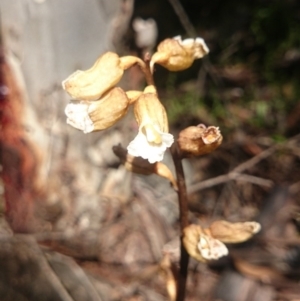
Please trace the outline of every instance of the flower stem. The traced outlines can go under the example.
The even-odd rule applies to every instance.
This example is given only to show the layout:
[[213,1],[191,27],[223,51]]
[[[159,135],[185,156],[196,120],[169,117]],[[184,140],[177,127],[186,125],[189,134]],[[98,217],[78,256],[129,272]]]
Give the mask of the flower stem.
[[[180,234],[180,257],[177,287],[176,301],[184,301],[185,297],[187,277],[188,275],[188,270],[189,256],[183,245],[183,232],[184,228],[188,226],[188,207],[187,192],[184,173],[182,163],[182,159],[176,141],[170,149],[172,156],[175,168],[177,180],[178,189],[177,191],[179,203]],[[144,60],[146,66],[147,67],[141,70],[144,72],[147,85],[154,85],[153,75],[150,68],[150,61],[151,57],[149,53],[146,53]]]
[[150,53],[146,53],[144,57],[145,68],[142,68],[143,73],[144,73],[147,84],[148,85],[155,85],[154,83],[153,74],[151,72],[150,67],[150,63],[151,57]]
[[188,206],[187,193],[184,173],[181,158],[176,142],[171,146],[171,152],[175,168],[177,179],[178,188],[177,195],[178,193],[179,207],[180,231],[180,263],[178,276],[177,289],[176,301],[183,301],[185,297],[187,277],[188,275],[188,270],[189,256],[183,245],[183,232],[184,228],[188,226],[189,222],[188,221]]

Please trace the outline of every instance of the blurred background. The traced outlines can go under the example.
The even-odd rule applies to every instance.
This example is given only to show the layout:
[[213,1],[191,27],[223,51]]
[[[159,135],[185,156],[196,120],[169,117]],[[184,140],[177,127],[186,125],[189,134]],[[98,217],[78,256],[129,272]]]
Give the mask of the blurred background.
[[[166,290],[168,271],[163,264],[164,253],[171,253],[176,258],[178,231],[178,213],[177,198],[167,181],[156,176],[140,176],[127,172],[112,151],[112,146],[121,143],[125,148],[136,134],[137,128],[132,112],[109,130],[86,135],[67,125],[64,109],[70,98],[61,88],[61,81],[77,69],[88,70],[102,52],[110,50],[122,55],[136,55],[143,57],[146,52],[153,53],[161,40],[175,36],[204,38],[210,50],[208,57],[195,62],[190,69],[175,74],[156,65],[154,75],[160,98],[167,110],[171,131],[175,136],[187,126],[201,124],[219,126],[224,137],[220,148],[209,155],[184,161],[189,197],[190,221],[207,227],[214,220],[224,219],[233,222],[252,220],[262,223],[262,231],[249,242],[229,247],[230,255],[208,265],[191,260],[186,300],[263,301],[300,300],[300,203],[300,104],[299,100],[300,46],[300,3],[295,0],[210,1],[180,0],[0,0],[1,26],[0,115],[1,126],[0,139],[0,301],[85,300],[169,300]],[[125,89],[143,89],[145,82],[138,67],[127,71],[120,85]],[[166,153],[164,161],[172,169],[171,157]]]

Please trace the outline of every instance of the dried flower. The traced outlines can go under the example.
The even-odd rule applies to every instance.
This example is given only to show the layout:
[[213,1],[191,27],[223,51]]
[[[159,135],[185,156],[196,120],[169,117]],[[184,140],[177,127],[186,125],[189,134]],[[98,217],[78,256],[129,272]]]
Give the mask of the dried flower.
[[252,236],[260,231],[261,227],[259,223],[253,221],[245,222],[231,223],[224,220],[214,222],[210,225],[209,230],[212,236],[221,241],[225,243],[240,243],[245,241],[251,238]]
[[205,125],[201,124],[197,126],[192,126],[185,129],[180,132],[179,137],[177,141],[178,145],[183,157],[187,157],[196,156],[207,154],[215,150],[221,143],[223,138],[218,127],[212,126],[206,127]]
[[73,101],[66,106],[65,113],[67,116],[67,123],[76,128],[83,131],[85,133],[106,129],[114,124],[126,114],[129,105],[129,101],[124,91],[120,88],[113,88],[102,96],[100,100],[96,101]]
[[132,142],[128,145],[127,149],[129,154],[135,157],[141,157],[148,160],[151,164],[162,160],[166,149],[171,146],[174,141],[173,135],[169,134],[167,115],[165,109],[159,100],[157,96],[155,88],[152,86],[148,86],[144,91],[144,93],[135,101],[134,110],[135,117],[139,126],[139,130],[138,134]]
[[153,73],[153,68],[156,63],[161,65],[167,69],[171,71],[179,71],[187,69],[191,66],[195,59],[199,59],[208,54],[209,50],[203,39],[201,38],[191,39],[193,38],[182,40],[180,36],[178,36],[171,39],[167,39],[163,41],[158,45],[157,50],[153,55],[150,62],[150,67]]
[[113,151],[115,155],[119,157],[122,163],[125,167],[128,170],[136,173],[145,175],[156,174],[160,176],[169,180],[173,187],[176,191],[178,190],[177,183],[172,173],[168,167],[164,164],[160,162],[157,162],[152,164],[147,161],[148,160],[143,159],[140,157],[134,157],[128,154],[126,150],[119,145],[113,147]]
[[204,229],[198,225],[192,224],[184,229],[184,233],[183,242],[186,249],[190,256],[201,262],[206,262],[209,260],[215,260],[228,254],[228,250],[224,243],[238,243],[243,242],[249,239],[261,229],[261,227],[259,223],[253,221],[249,222],[232,223],[222,220],[213,222],[209,227]]
[[183,241],[185,248],[191,257],[201,262],[206,262],[209,260],[215,260],[227,255],[228,251],[227,247],[220,241],[205,233],[202,228],[198,225],[192,224],[184,229],[184,234]]
[[214,238],[211,236],[203,234],[200,234],[199,241],[197,245],[198,249],[201,254],[202,257],[207,260],[216,260],[224,256],[228,255],[228,250],[226,246],[219,240]]
[[120,59],[118,55],[112,52],[106,52],[97,59],[93,66],[89,69],[85,71],[78,70],[69,76],[62,84],[64,89],[74,98],[80,100],[96,100],[100,98],[103,93],[107,91],[111,88],[115,86],[120,80],[123,74],[124,70],[121,65]]
[[138,57],[132,56],[119,57],[116,53],[110,52],[106,52],[98,58],[92,67],[85,71],[78,70],[72,74],[65,80],[62,83],[63,88],[75,99],[80,100],[97,100],[107,91],[115,86],[120,80],[125,70],[137,63],[143,68],[145,68],[145,64]]

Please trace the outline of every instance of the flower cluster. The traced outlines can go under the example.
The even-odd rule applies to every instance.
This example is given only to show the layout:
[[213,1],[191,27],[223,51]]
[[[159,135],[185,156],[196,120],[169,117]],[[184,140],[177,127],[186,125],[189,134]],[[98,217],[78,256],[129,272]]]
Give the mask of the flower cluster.
[[223,220],[213,222],[208,228],[203,228],[198,225],[192,224],[184,229],[184,233],[183,242],[186,249],[190,256],[201,262],[206,262],[212,260],[216,260],[224,256],[228,255],[228,250],[224,243],[240,243],[247,240],[260,231],[261,227],[259,223],[253,221],[247,222],[231,223]]
[[[116,53],[107,52],[100,56],[90,69],[83,71],[79,70],[72,74],[62,83],[63,87],[70,95],[72,99],[65,109],[68,124],[86,133],[107,129],[120,120],[127,112],[130,106],[134,106],[134,115],[139,128],[136,136],[129,144],[126,150],[119,145],[113,147],[113,151],[127,169],[133,172],[145,175],[155,174],[169,180],[174,189],[178,191],[180,207],[181,243],[190,256],[201,262],[208,262],[229,254],[225,243],[238,243],[249,239],[260,230],[260,225],[255,222],[231,223],[223,220],[214,222],[206,228],[193,224],[189,225],[188,221],[186,191],[182,165],[177,162],[184,158],[204,155],[210,153],[220,146],[223,138],[218,127],[212,126],[207,127],[202,124],[185,128],[179,134],[172,151],[177,177],[177,181],[169,168],[161,162],[167,149],[174,143],[174,137],[169,132],[168,115],[158,96],[157,90],[153,84],[153,74],[155,65],[159,64],[170,71],[180,71],[188,68],[193,64],[194,60],[199,59],[208,54],[209,50],[202,38],[181,40],[181,36],[161,41],[152,57],[148,56],[144,61],[134,56],[119,57]],[[135,64],[139,65],[145,75],[147,85],[143,91],[125,91],[117,86],[125,71]],[[175,300],[177,293],[176,289],[184,291],[184,282],[176,282],[176,276],[170,258],[161,266],[166,275],[167,287],[171,300]],[[186,260],[180,260],[182,269],[188,269],[184,265]],[[188,255],[182,251],[182,258]],[[174,253],[180,252],[177,246]]]
[[[149,85],[142,91],[126,91],[116,86],[121,79],[125,70],[137,63],[145,73],[147,67],[144,61],[134,56],[129,56],[119,57],[116,53],[110,52],[106,52],[98,58],[94,65],[90,69],[83,71],[79,70],[70,75],[67,79],[63,81],[62,86],[70,95],[73,98],[67,106],[65,110],[67,117],[67,123],[85,133],[107,129],[121,119],[127,112],[130,105],[134,105],[134,115],[139,126],[139,130],[137,135],[127,148],[129,156],[140,157],[146,160],[151,164],[162,161],[165,151],[173,144],[174,140],[173,135],[169,133],[168,120],[165,108],[159,100],[156,89],[153,85]],[[159,64],[171,71],[176,71],[183,70],[191,66],[194,60],[202,57],[208,53],[209,51],[203,39],[199,38],[195,39],[187,39],[182,41],[180,37],[176,37],[172,39],[167,39],[160,43],[156,52],[152,55],[149,66],[152,73],[155,64]]]

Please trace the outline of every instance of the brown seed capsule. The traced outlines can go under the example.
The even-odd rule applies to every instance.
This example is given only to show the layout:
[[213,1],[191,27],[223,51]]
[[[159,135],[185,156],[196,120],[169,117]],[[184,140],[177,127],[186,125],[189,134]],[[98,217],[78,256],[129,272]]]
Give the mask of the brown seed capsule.
[[201,155],[207,154],[215,150],[221,143],[223,138],[218,127],[212,126],[207,127],[202,124],[196,126],[192,126],[187,128],[183,130],[179,133],[179,137],[177,141],[182,155],[184,157],[200,156]]

